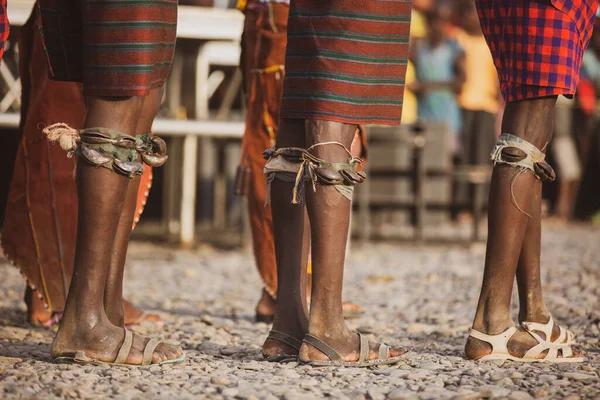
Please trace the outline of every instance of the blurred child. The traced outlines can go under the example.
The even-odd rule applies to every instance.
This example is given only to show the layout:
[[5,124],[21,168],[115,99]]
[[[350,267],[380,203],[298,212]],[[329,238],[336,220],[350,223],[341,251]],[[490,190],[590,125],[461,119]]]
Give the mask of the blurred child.
[[445,30],[451,19],[451,10],[447,3],[443,2],[426,13],[427,31],[426,37],[415,40],[410,52],[410,60],[414,64],[416,73],[416,80],[409,85],[409,89],[416,94],[418,101],[418,119],[427,122],[440,122],[445,123],[453,140],[452,147],[453,154],[457,155],[460,149],[459,136],[461,128],[461,117],[456,95],[460,92],[465,79],[464,72],[464,53],[457,42],[447,37]]
[[[463,49],[465,56],[465,81],[458,99],[462,117],[461,144],[463,150],[457,164],[476,166],[491,165],[490,154],[496,140],[495,132],[497,116],[500,109],[501,100],[497,72],[489,49],[479,23],[476,7],[474,1],[467,1],[462,3],[458,13],[461,29],[455,30],[454,37]],[[465,204],[473,201],[474,197],[468,183],[459,183],[456,188],[456,201],[460,204]],[[461,216],[466,217],[466,213],[460,213]]]

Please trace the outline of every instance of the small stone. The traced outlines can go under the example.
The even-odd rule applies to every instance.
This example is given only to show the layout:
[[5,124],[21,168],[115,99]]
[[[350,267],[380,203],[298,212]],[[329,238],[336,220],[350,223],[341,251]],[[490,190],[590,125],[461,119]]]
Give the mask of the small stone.
[[514,391],[513,393],[512,391],[508,397],[510,400],[526,400],[534,398],[529,394],[530,393],[520,391]]
[[514,371],[510,376],[511,379],[522,379],[526,376],[524,374]]
[[229,356],[242,352],[246,350],[244,347],[233,347],[229,348],[221,349],[220,351],[222,355]]
[[572,383],[569,380],[565,379],[560,379],[562,380],[557,380],[551,383],[554,385],[561,386],[568,386]]
[[62,379],[69,380],[71,380],[75,378],[75,376],[73,372],[71,371],[62,371],[60,375]]
[[197,350],[201,353],[213,356],[217,356],[221,355],[221,350],[219,345],[213,342],[207,341],[205,341],[197,347]]
[[541,382],[552,382],[558,379],[559,378],[555,375],[543,374],[541,374],[537,376],[537,380]]
[[278,374],[279,375],[286,378],[291,379],[300,379],[300,376],[295,370],[291,369],[283,369],[285,370],[281,370]]
[[24,359],[12,357],[8,357],[0,356],[0,364],[15,365],[13,364],[21,363],[23,360]]
[[419,366],[420,369],[431,370],[431,371],[436,370],[442,369],[445,368],[441,365],[437,363],[427,363]]
[[239,392],[240,391],[236,388],[224,388],[221,393],[225,396],[230,397],[236,397]]
[[484,386],[479,389],[479,394],[483,397],[495,398],[508,396],[510,394],[511,390],[500,386]]
[[307,378],[309,379],[304,379],[300,382],[300,386],[303,387],[311,387],[316,386],[320,383],[315,379],[313,378]]
[[371,400],[385,400],[385,396],[384,392],[377,388],[369,388],[367,392],[368,398]]
[[366,396],[363,393],[359,392],[353,392],[348,395],[348,396],[350,400],[366,400]]
[[597,376],[593,375],[576,372],[567,372],[563,374],[564,377],[571,380],[582,381],[594,379],[597,379]]
[[256,362],[251,362],[247,363],[244,363],[239,365],[239,367],[240,369],[257,371],[263,370],[264,367],[260,364]]
[[387,399],[390,400],[414,400],[419,399],[419,396],[415,393],[411,391],[403,389],[396,389],[387,394]]
[[220,376],[215,376],[211,378],[211,382],[212,384],[225,386],[230,384],[230,380],[226,377]]
[[294,391],[290,391],[284,395],[284,399],[287,400],[314,400],[314,396],[308,394],[300,393]]

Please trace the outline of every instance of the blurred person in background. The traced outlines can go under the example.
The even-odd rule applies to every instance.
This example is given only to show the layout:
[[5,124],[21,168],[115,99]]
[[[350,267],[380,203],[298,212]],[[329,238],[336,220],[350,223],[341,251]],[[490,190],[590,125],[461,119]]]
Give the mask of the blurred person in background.
[[[416,75],[413,63],[409,60],[406,73],[403,104],[402,121],[403,124],[412,124],[417,122],[418,118],[418,108],[416,95],[410,90],[410,86],[416,81]],[[426,37],[427,25],[425,15],[434,6],[434,0],[414,0],[411,12],[410,41],[410,47],[414,46],[414,39]]]
[[[59,322],[63,312],[72,273],[76,239],[77,201],[76,185],[73,175],[75,164],[74,158],[67,158],[59,146],[52,146],[46,140],[42,140],[39,124],[57,119],[82,129],[86,113],[81,84],[55,81],[50,78],[40,32],[36,22],[37,14],[35,10],[28,21],[19,31],[19,60],[21,85],[21,141],[17,155],[6,207],[3,230],[1,240],[5,256],[16,265],[27,281],[24,299],[30,324],[51,326]],[[132,328],[142,324],[160,328],[164,323],[159,315],[147,314],[127,300],[123,300],[123,325]],[[141,217],[152,182],[152,169],[148,166],[141,179],[133,227]]]
[[[246,196],[250,223],[255,261],[263,286],[260,299],[256,307],[256,321],[269,323],[273,321],[277,296],[277,268],[272,221],[271,208],[267,201],[266,179],[263,171],[266,163],[262,152],[274,146],[277,134],[285,68],[284,64],[287,39],[287,23],[289,8],[289,0],[239,0],[238,7],[245,15],[240,66],[242,70],[247,109],[245,132],[242,141],[242,155],[236,183],[236,193]],[[360,129],[355,136],[351,150],[356,156],[366,157],[366,138]],[[361,315],[362,309],[358,306],[345,301],[344,306],[345,317],[355,317]],[[310,273],[305,279],[307,302],[310,296]]]
[[600,93],[600,21],[597,17],[590,45],[583,56],[582,65],[581,80],[576,98],[578,107],[575,111],[574,121],[578,152],[583,171],[582,179],[575,209],[575,218],[588,220],[591,218],[596,223],[600,222],[600,187],[596,184],[600,178],[600,133],[599,116],[597,104]]
[[[473,166],[491,165],[490,154],[496,140],[496,122],[501,102],[501,97],[497,74],[492,57],[481,28],[474,1],[465,1],[460,4],[458,19],[461,24],[461,28],[455,30],[452,37],[458,42],[464,52],[464,72],[465,80],[461,91],[458,96],[458,102],[461,109],[462,121],[462,128],[460,138],[462,150],[457,160],[457,165]],[[463,206],[475,201],[472,185],[465,182],[456,184],[455,201]],[[460,212],[458,216],[458,222],[471,219],[470,213]],[[480,203],[477,207],[481,209]]]
[[557,100],[555,109],[554,136],[550,149],[557,168],[557,192],[556,201],[554,206],[553,217],[558,223],[566,223],[572,219],[575,204],[582,175],[582,170],[579,156],[573,134],[574,123],[573,119],[576,100],[567,98],[560,96]]
[[425,122],[444,123],[448,131],[449,147],[453,156],[458,156],[461,151],[460,139],[461,127],[461,116],[456,94],[461,92],[465,79],[465,59],[464,52],[458,43],[446,35],[447,28],[451,21],[452,11],[449,3],[445,1],[437,2],[425,15],[427,24],[427,37],[414,39],[411,46],[409,58],[415,68],[415,80],[407,87],[417,96],[418,106],[418,119]]

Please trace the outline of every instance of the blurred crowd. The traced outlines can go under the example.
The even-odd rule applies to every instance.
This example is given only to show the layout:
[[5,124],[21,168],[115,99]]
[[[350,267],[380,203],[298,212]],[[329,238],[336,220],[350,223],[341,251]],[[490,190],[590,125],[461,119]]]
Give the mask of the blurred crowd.
[[[480,26],[474,0],[414,0],[411,27],[411,48],[407,73],[403,115],[403,123],[413,123],[417,121],[445,123],[451,142],[447,145],[455,166],[478,166],[490,164],[489,154],[501,129],[501,120],[504,103],[500,93],[495,67]],[[558,182],[545,188],[546,214],[561,222],[575,218],[582,219],[598,218],[600,206],[598,183],[600,176],[600,149],[597,102],[600,91],[600,28],[597,28],[583,61],[582,78],[575,99],[559,98],[555,119],[554,139],[548,149],[548,158],[558,173]],[[454,202],[460,204],[468,203],[469,191],[458,186],[454,194]],[[458,213],[457,218],[468,217],[467,213]]]
[[[419,121],[445,124],[448,131],[448,150],[455,166],[462,167],[490,165],[489,154],[501,130],[501,122],[504,103],[500,93],[496,70],[480,26],[474,0],[414,0],[411,27],[411,46],[404,99],[403,122],[409,124]],[[600,176],[600,147],[597,102],[600,92],[600,28],[597,28],[583,61],[582,77],[575,99],[559,98],[555,120],[554,139],[547,150],[548,158],[558,174],[557,182],[544,188],[546,214],[561,222],[577,219],[587,220],[594,218],[600,223],[600,191],[598,183]],[[180,4],[234,9],[238,0],[181,0]],[[472,196],[467,184],[454,186],[453,203],[466,210]],[[458,220],[471,218],[467,212],[459,212],[455,215]]]

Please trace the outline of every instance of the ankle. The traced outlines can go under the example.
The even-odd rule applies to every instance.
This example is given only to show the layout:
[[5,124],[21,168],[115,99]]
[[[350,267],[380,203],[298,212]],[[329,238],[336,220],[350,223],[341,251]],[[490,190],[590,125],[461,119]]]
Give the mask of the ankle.
[[486,334],[493,335],[499,334],[514,326],[514,322],[509,314],[505,314],[497,313],[495,314],[487,313],[482,316],[476,316],[473,325],[473,329],[481,332]]
[[535,307],[531,306],[521,307],[519,314],[519,322],[525,322],[523,321],[540,323],[544,324],[548,322],[551,316],[550,314],[544,305]]
[[308,329],[308,333],[319,338],[323,338],[323,339],[331,337],[336,338],[342,337],[347,335],[351,335],[351,331],[346,325],[343,319],[340,321],[330,321],[322,322],[319,320],[315,321],[312,317]]

